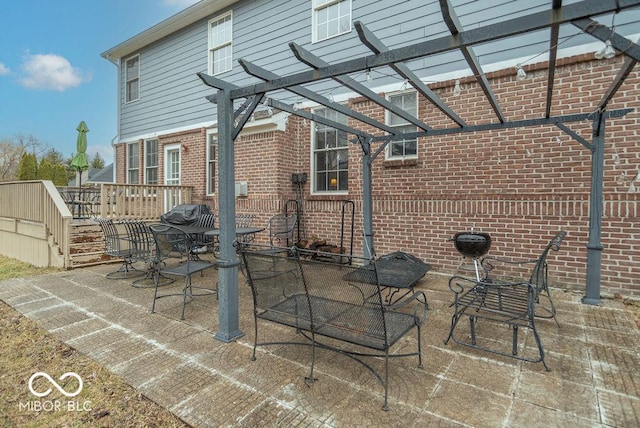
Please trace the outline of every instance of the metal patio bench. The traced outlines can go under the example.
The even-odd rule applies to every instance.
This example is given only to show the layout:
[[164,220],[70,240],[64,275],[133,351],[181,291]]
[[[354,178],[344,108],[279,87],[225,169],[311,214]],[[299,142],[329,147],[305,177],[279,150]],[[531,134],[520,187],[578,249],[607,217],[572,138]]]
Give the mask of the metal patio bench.
[[[420,337],[421,327],[426,318],[427,304],[425,294],[421,290],[393,305],[385,305],[374,262],[373,268],[361,269],[369,260],[354,258],[354,264],[349,264],[303,259],[296,247],[266,252],[264,247],[253,245],[241,245],[241,251],[253,297],[255,336],[252,360],[255,359],[257,346],[278,344],[310,345],[312,349],[310,371],[305,380],[309,385],[315,381],[314,372],[317,349],[328,349],[351,358],[368,368],[384,387],[384,399],[383,410],[388,410],[389,358],[417,356],[418,367],[422,367],[421,341]],[[308,339],[308,341],[289,341],[261,342],[258,327],[259,321],[268,321],[291,327]],[[391,354],[390,349],[416,327],[416,350]],[[363,357],[377,357],[385,360],[381,374]]]

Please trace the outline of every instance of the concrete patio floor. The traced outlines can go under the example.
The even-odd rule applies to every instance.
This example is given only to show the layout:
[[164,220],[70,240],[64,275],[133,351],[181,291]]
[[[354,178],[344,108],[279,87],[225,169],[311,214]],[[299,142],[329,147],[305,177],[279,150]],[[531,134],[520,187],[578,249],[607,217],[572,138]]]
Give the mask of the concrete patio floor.
[[[640,427],[640,331],[630,311],[620,300],[604,300],[600,307],[580,304],[581,294],[552,290],[561,327],[549,320],[541,320],[538,325],[551,371],[547,373],[541,363],[530,363],[466,348],[451,342],[443,344],[450,325],[452,295],[447,286],[447,277],[434,274],[425,275],[417,288],[426,292],[430,308],[422,333],[424,369],[419,369],[415,358],[391,359],[388,413],[381,410],[384,389],[371,373],[357,362],[329,351],[318,351],[316,369],[317,382],[309,388],[304,381],[310,362],[310,348],[298,346],[258,347],[257,361],[250,361],[254,332],[251,296],[244,279],[240,276],[240,326],[245,335],[229,345],[212,338],[217,330],[217,302],[214,296],[199,297],[187,305],[186,321],[180,321],[180,298],[158,300],[157,314],[150,314],[153,289],[131,287],[131,280],[106,279],[105,274],[117,267],[112,264],[0,282],[0,298],[69,345],[107,367],[139,391],[195,427],[244,426],[458,426],[491,427],[554,426],[588,427],[601,426]],[[259,329],[263,337],[299,339],[290,329],[262,322]],[[204,277],[194,276],[196,281],[214,285],[217,272],[211,269]],[[393,350],[415,346],[415,334],[411,334]],[[533,343],[531,335],[525,339],[528,347]]]

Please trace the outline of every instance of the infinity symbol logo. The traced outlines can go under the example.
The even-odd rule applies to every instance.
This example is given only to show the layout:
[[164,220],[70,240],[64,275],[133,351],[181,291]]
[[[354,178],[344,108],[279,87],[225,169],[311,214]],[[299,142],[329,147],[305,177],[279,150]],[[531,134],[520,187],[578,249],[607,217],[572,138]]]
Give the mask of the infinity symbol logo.
[[68,372],[60,376],[59,380],[61,381],[69,377],[73,377],[78,380],[79,385],[78,389],[74,392],[69,393],[64,390],[53,378],[46,373],[42,372],[36,372],[30,377],[28,386],[31,393],[38,397],[44,397],[48,395],[52,392],[52,389],[50,388],[43,392],[38,392],[33,389],[33,383],[35,379],[39,377],[43,377],[49,381],[58,391],[67,397],[73,397],[77,395],[82,391],[83,387],[83,382],[80,376],[73,372]]

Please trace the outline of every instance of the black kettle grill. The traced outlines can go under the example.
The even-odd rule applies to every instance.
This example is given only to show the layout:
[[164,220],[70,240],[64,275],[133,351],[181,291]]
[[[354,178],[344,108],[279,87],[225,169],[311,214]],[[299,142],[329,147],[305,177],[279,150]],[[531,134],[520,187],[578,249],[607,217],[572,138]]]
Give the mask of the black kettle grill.
[[475,232],[472,227],[471,231],[459,232],[454,235],[450,240],[454,242],[455,248],[465,257],[473,258],[477,281],[480,281],[479,264],[478,259],[488,253],[491,246],[491,238],[489,234],[482,232]]

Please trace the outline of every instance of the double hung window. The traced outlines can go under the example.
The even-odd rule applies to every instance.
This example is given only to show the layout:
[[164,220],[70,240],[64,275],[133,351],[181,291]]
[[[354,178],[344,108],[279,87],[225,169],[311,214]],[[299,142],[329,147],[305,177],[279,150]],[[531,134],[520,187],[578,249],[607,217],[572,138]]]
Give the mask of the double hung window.
[[[417,157],[417,138],[411,138],[391,142],[387,145],[386,156],[387,159],[398,159],[413,158]],[[415,91],[389,95],[388,99],[392,103],[413,116],[417,117],[417,93]],[[386,112],[386,123],[390,126],[398,129],[398,133],[410,133],[417,132],[417,127],[404,119],[388,111]]]
[[126,102],[135,101],[139,99],[139,92],[140,70],[140,57],[141,56],[137,55],[132,57],[125,60],[125,92]]
[[[346,192],[348,189],[348,137],[347,133],[325,125],[314,123],[312,154],[314,192]],[[324,108],[313,111],[315,114],[346,125],[347,123],[347,116],[331,109]]]
[[127,184],[139,184],[139,142],[128,143],[126,147],[127,149]]
[[352,0],[313,0],[312,25],[313,42],[317,42],[342,34],[347,33],[351,31],[351,20],[352,8],[351,4]]
[[209,51],[209,74],[214,75],[223,73],[232,69],[232,12],[228,13],[209,21],[208,47]]
[[217,161],[216,157],[217,141],[213,134],[209,134],[207,140],[208,141],[207,146],[207,194],[215,194],[216,169],[216,165]]
[[145,184],[154,185],[158,184],[158,139],[145,140],[145,152],[144,156],[145,162]]

